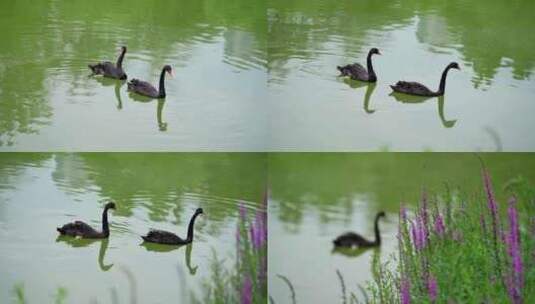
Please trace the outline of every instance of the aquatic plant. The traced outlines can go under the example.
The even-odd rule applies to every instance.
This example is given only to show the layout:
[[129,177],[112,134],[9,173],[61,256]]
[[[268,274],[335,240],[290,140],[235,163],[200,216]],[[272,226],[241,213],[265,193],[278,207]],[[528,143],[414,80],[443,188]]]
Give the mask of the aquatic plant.
[[223,261],[219,260],[214,252],[212,263],[212,273],[211,277],[204,285],[204,292],[202,301],[197,299],[196,295],[192,295],[193,303],[239,303],[243,304],[266,303],[268,299],[267,294],[267,218],[266,214],[267,206],[267,197],[261,207],[256,210],[254,215],[250,216],[244,203],[239,203],[238,208],[238,221],[235,233],[236,249],[236,259],[234,269],[223,269]]
[[519,212],[523,210],[532,211],[535,198],[532,185],[526,184],[525,189],[516,185],[512,194],[509,187],[504,194],[510,196],[507,206],[500,205],[496,197],[489,172],[484,168],[482,176],[482,190],[470,195],[460,191],[455,192],[448,188],[445,195],[432,195],[424,194],[418,207],[409,213],[404,205],[400,208],[398,238],[398,252],[381,263],[374,262],[374,279],[367,284],[371,303],[393,302],[402,303],[442,303],[446,302],[459,303],[530,303],[535,301],[535,216],[529,212]]

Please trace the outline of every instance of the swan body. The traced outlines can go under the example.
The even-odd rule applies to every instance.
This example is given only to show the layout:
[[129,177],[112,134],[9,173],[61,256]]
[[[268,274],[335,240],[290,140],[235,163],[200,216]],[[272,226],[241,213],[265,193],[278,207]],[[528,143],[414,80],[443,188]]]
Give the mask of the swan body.
[[110,233],[107,214],[109,209],[115,209],[115,202],[110,202],[106,204],[102,215],[102,231],[98,231],[86,223],[81,221],[77,221],[65,224],[61,227],[57,227],[57,231],[62,235],[66,235],[76,237],[97,239],[108,238]]
[[121,48],[121,52],[115,65],[111,62],[107,61],[91,65],[92,64],[88,65],[94,75],[101,75],[105,77],[123,80],[127,80],[127,76],[122,67],[122,62],[127,49],[124,45]]
[[366,82],[376,82],[377,78],[375,73],[373,69],[371,57],[375,54],[381,55],[377,48],[372,48],[369,52],[367,58],[367,69],[362,66],[362,65],[358,63],[350,64],[343,66],[337,66],[337,69],[341,72],[340,76],[348,76],[354,80],[358,80]]
[[381,242],[381,239],[378,226],[378,222],[380,218],[385,216],[385,213],[381,211],[381,212],[377,213],[375,220],[375,240],[373,241],[368,240],[356,233],[352,232],[348,232],[341,235],[336,238],[333,242],[335,247],[343,247],[347,248],[358,247],[371,247],[380,246]]
[[153,230],[155,229],[150,230],[146,236],[142,236],[142,239],[147,242],[171,245],[183,245],[191,243],[193,240],[193,228],[196,217],[200,214],[204,214],[202,208],[198,208],[195,212],[193,216],[191,217],[190,222],[188,227],[188,231],[187,238],[183,239],[171,232],[160,230]]
[[159,88],[157,89],[151,84],[145,81],[140,80],[136,79],[133,79],[128,82],[128,90],[136,93],[141,95],[153,98],[165,98],[166,96],[164,80],[165,78],[165,73],[172,75],[172,69],[170,65],[165,65],[162,70],[159,83]]
[[402,93],[411,95],[422,96],[427,96],[431,97],[444,95],[446,80],[447,75],[449,70],[453,68],[460,70],[459,66],[456,62],[452,62],[445,68],[442,74],[440,82],[438,91],[433,91],[424,85],[420,83],[416,82],[398,81],[395,85],[390,86],[394,92]]

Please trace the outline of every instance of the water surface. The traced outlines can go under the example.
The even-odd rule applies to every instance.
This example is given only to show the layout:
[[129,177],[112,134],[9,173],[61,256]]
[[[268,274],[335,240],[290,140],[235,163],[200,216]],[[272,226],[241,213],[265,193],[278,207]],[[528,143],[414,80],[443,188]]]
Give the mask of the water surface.
[[[239,151],[262,150],[266,128],[265,117],[261,116],[266,85],[266,28],[265,7],[261,1],[157,1],[73,1],[41,0],[28,2],[7,0],[0,3],[0,26],[4,29],[0,36],[0,149],[30,151],[100,151],[226,150]],[[122,66],[130,78],[138,78],[157,85],[161,69],[167,63],[174,68],[176,79],[166,78],[167,98],[163,101],[149,101],[126,92],[126,83],[89,77],[88,64],[106,60],[116,62],[118,47],[125,45],[129,48]]]
[[[347,293],[352,292],[363,299],[357,285],[366,286],[366,282],[372,279],[371,263],[374,255],[383,259],[396,252],[397,215],[401,201],[411,209],[418,201],[424,189],[431,195],[430,201],[434,202],[435,194],[444,194],[448,185],[452,193],[474,195],[483,195],[479,158],[470,153],[419,153],[415,154],[393,153],[353,153],[349,154],[331,153],[275,153],[269,155],[269,180],[271,188],[271,199],[269,203],[269,264],[268,283],[269,293],[278,304],[290,302],[291,292],[288,286],[278,275],[283,275],[290,281],[295,291],[297,303],[335,303],[341,300],[342,286],[335,271],[339,270],[344,279]],[[490,172],[499,202],[503,205],[505,201],[504,187],[522,183],[535,184],[535,154],[500,153],[482,155],[483,159]],[[386,218],[379,223],[383,243],[380,250],[333,252],[332,239],[346,231],[354,231],[370,239],[374,239],[373,222],[376,212],[386,211]]]
[[[532,0],[517,1],[513,4],[500,1],[488,1],[483,5],[477,1],[407,1],[403,0],[373,1],[330,1],[326,0],[298,1],[268,0],[268,85],[270,112],[270,150],[288,150],[339,151],[343,150],[374,151],[380,150],[413,151],[431,150],[436,151],[534,151],[535,139],[530,134],[535,125],[531,113],[535,113],[535,81],[533,74],[535,67],[535,36],[529,29],[535,27],[533,16],[535,4]],[[460,63],[461,71],[453,70],[449,74],[444,97],[425,100],[390,96],[390,86],[400,80],[419,81],[436,91],[443,68],[452,61]],[[338,78],[336,66],[356,62],[365,64],[368,49],[378,47],[383,55],[373,57],[374,69],[379,77],[375,85]]]
[[[235,233],[239,216],[238,203],[242,201],[252,217],[261,204],[265,181],[265,157],[258,154],[144,154],[134,153],[90,154],[4,153],[0,159],[0,267],[0,302],[7,303],[14,299],[13,287],[23,283],[26,298],[29,303],[53,302],[53,296],[61,286],[67,291],[67,301],[81,303],[118,303],[130,303],[132,296],[140,303],[190,303],[193,293],[200,299],[204,294],[203,283],[211,282],[213,255],[224,262],[223,269],[232,269],[236,256]],[[100,229],[102,208],[109,199],[116,202],[117,210],[109,212],[111,234],[109,240],[84,241],[67,237],[59,238],[56,227],[75,220],[82,220]],[[140,237],[151,228],[169,230],[185,238],[190,217],[199,206],[205,210],[195,224],[194,243],[180,247],[156,245],[144,246]]]

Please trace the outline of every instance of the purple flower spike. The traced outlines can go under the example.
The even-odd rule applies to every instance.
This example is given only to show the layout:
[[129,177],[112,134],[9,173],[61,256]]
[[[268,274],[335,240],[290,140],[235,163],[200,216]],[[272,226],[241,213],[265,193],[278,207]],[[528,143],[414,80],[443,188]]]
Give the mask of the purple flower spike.
[[490,177],[486,169],[482,169],[482,172],[484,180],[484,184],[488,202],[488,207],[491,213],[493,232],[494,240],[496,243],[499,232],[498,229],[498,209],[497,204],[493,190],[491,182]]
[[401,282],[400,291],[400,300],[401,304],[410,304],[410,283],[408,279],[406,278],[402,278]]
[[428,277],[427,282],[427,286],[429,297],[429,299],[432,301],[430,302],[435,302],[437,297],[438,289],[438,287],[437,282],[435,278],[431,273]]
[[411,222],[411,232],[414,245],[416,250],[421,250],[426,246],[426,242],[425,231],[423,225],[423,221],[421,217],[417,216],[415,220],[415,222]]
[[434,228],[436,234],[441,237],[443,236],[445,232],[445,228],[443,219],[441,215],[442,214],[438,214],[435,219]]
[[252,284],[251,279],[247,276],[244,281],[243,284],[241,291],[241,304],[248,304],[252,303]]
[[254,226],[254,225],[249,228],[250,236],[251,243],[252,243],[254,248],[256,249],[256,244],[257,242],[256,237],[257,239],[256,234],[257,236],[256,230]]
[[508,253],[511,259],[511,268],[510,275],[507,281],[509,295],[513,303],[522,303],[523,273],[522,260],[519,235],[518,214],[516,208],[516,198],[512,197],[509,201],[508,213],[509,225],[509,232],[507,239]]
[[428,226],[429,228],[428,221],[429,217],[428,206],[428,199],[427,192],[424,190],[422,194],[422,206],[420,210],[421,227],[423,235],[425,240],[423,241],[426,242],[429,238],[429,233]]

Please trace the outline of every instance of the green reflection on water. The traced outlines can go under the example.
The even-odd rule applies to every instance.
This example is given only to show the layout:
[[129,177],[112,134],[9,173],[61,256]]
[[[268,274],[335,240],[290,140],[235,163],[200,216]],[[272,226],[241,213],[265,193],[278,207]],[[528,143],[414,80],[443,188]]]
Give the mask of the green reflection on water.
[[[354,52],[365,46],[373,31],[388,31],[410,23],[414,15],[422,18],[422,23],[415,34],[420,42],[428,44],[431,52],[441,52],[440,48],[449,48],[458,49],[463,55],[463,61],[475,69],[474,82],[476,87],[483,82],[489,83],[494,77],[500,67],[511,66],[514,79],[528,79],[535,67],[535,58],[532,51],[535,47],[535,39],[520,39],[526,36],[526,29],[532,28],[535,24],[531,12],[535,10],[535,4],[531,1],[517,1],[514,6],[500,1],[487,1],[484,7],[476,1],[449,1],[445,3],[438,1],[411,1],[399,0],[378,2],[374,1],[327,1],[323,0],[303,1],[289,1],[273,0],[268,3],[269,15],[269,36],[268,53],[270,72],[276,74],[286,72],[282,66],[286,60],[293,58],[314,58],[330,50],[324,44],[333,40],[341,42],[339,46],[347,57],[353,57]],[[363,54],[368,53],[366,49],[361,50]]]
[[[409,1],[403,0],[381,1],[336,1],[324,0],[302,1],[268,1],[268,90],[273,114],[271,118],[271,151],[375,151],[385,146],[394,151],[496,151],[495,140],[496,136],[504,151],[533,151],[535,143],[529,136],[529,129],[533,129],[533,121],[527,113],[535,111],[532,100],[534,84],[535,57],[532,51],[535,46],[535,39],[527,39],[527,29],[534,27],[535,23],[529,12],[535,10],[533,1],[519,1],[512,5],[490,0],[483,8],[477,1]],[[448,76],[445,97],[416,102],[392,94],[389,86],[401,80],[421,82],[434,90],[438,85],[442,69],[450,62],[458,62],[462,69]],[[367,52],[373,47],[379,48],[382,55],[374,57],[373,63],[378,79],[376,87],[337,77],[336,66],[357,62],[365,65]],[[487,133],[488,128],[493,129],[493,136]],[[513,116],[516,123],[509,123]]]

